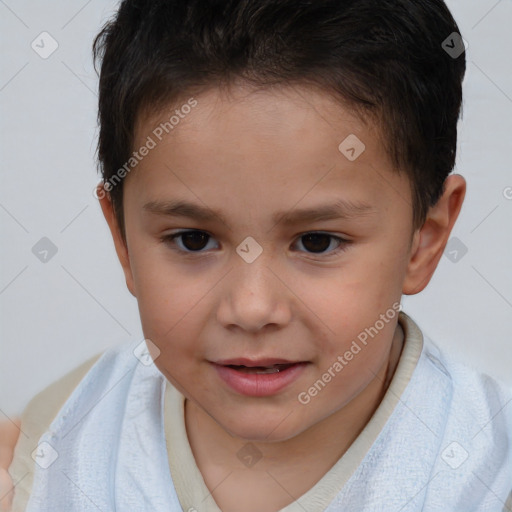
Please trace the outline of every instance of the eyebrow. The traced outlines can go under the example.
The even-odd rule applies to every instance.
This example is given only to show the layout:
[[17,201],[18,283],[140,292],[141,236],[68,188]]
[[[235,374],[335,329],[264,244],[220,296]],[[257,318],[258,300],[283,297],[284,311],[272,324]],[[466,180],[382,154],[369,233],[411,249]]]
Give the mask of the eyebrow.
[[[280,211],[275,213],[272,217],[274,224],[281,223],[288,226],[297,224],[340,219],[352,219],[363,216],[376,214],[377,210],[372,206],[366,203],[341,199],[331,204],[325,204],[315,207]],[[206,207],[182,200],[169,200],[167,201],[151,201],[143,205],[143,210],[155,214],[173,217],[183,217],[199,221],[211,221],[216,218],[226,225],[229,225],[223,213]]]

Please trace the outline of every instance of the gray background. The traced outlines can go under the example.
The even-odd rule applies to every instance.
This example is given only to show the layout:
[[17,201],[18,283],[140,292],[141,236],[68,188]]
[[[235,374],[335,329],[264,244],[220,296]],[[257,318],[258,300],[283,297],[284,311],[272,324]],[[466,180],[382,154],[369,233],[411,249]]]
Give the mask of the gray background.
[[[90,357],[115,344],[143,339],[136,301],[127,290],[108,230],[92,191],[99,178],[95,165],[97,79],[92,67],[91,50],[92,39],[115,8],[116,3],[103,0],[30,2],[25,0],[0,0],[0,35],[3,50],[0,77],[1,186],[0,191],[0,419],[19,413],[34,394]],[[510,158],[512,126],[512,2],[508,0],[449,0],[449,4],[467,43],[468,73],[465,83],[464,117],[460,125],[459,148],[456,171],[464,176],[469,184],[466,201],[454,231],[458,262],[443,256],[434,279],[420,295],[403,298],[404,308],[439,346],[485,372],[512,384],[512,271],[512,176]],[[57,254],[42,263],[31,250],[45,236],[57,247]],[[43,58],[30,46],[34,40],[39,52],[50,51],[52,42],[47,36],[37,37],[47,31],[59,46],[48,58]],[[459,248],[467,247],[466,255]]]

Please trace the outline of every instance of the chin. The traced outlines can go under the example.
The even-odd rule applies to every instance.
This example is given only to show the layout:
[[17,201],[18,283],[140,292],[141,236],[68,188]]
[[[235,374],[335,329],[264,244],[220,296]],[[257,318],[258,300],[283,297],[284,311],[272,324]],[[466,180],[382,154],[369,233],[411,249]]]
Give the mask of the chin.
[[289,423],[283,419],[282,415],[277,415],[272,417],[268,415],[260,414],[253,420],[245,416],[242,421],[236,419],[232,422],[218,422],[223,429],[231,435],[244,441],[258,443],[262,442],[269,443],[276,443],[286,441],[296,436],[306,429],[294,424]]

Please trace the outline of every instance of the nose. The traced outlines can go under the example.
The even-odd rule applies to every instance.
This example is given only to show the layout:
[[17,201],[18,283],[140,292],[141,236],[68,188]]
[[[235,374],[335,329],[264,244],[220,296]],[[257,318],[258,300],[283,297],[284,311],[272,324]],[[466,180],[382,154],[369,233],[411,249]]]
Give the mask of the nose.
[[222,290],[223,295],[217,311],[217,320],[226,328],[233,329],[235,326],[247,332],[256,333],[265,328],[281,328],[289,323],[292,315],[290,298],[292,294],[275,269],[269,265],[268,260],[260,256],[256,261],[249,263],[241,260],[235,263],[235,268],[228,274],[226,283]]

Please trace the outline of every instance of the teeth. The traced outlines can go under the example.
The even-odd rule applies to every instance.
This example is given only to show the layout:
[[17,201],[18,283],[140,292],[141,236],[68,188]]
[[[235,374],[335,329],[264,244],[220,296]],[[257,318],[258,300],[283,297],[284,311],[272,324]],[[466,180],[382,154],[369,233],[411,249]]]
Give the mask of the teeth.
[[255,373],[260,374],[278,373],[280,370],[279,368],[275,367],[271,367],[269,368],[265,368],[259,369],[259,367]]
[[277,364],[271,367],[250,367],[230,365],[233,368],[237,370],[245,373],[264,374],[271,374],[276,373],[287,368],[292,365],[288,364]]

